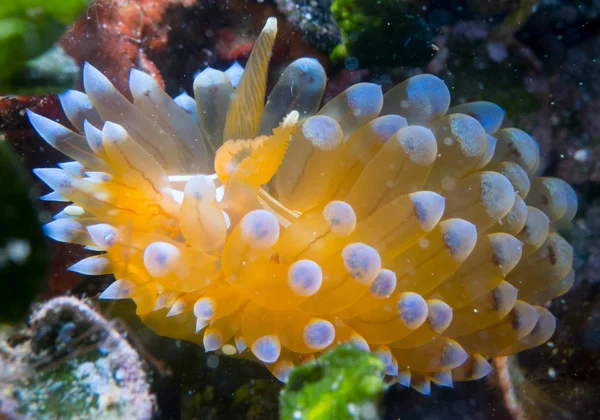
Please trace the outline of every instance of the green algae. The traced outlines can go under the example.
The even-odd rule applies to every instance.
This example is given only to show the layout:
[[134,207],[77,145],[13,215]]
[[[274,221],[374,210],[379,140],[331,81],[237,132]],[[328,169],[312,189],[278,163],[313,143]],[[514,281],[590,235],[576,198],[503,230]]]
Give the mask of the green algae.
[[362,67],[373,65],[407,65],[416,66],[424,64],[431,59],[435,52],[432,46],[432,40],[436,33],[436,29],[424,19],[422,14],[407,2],[395,0],[334,0],[331,10],[342,34],[342,43],[335,47],[331,55],[332,60],[341,60],[351,56],[358,59]]
[[282,393],[280,403],[280,412],[282,420],[361,419],[378,419],[377,406],[384,390],[384,363],[376,356],[358,349],[351,345],[347,344],[339,346],[322,356],[314,362],[296,367],[291,373],[287,384]]
[[[74,21],[87,7],[89,0],[62,0],[58,1],[32,0],[7,0],[0,2],[0,94],[19,94],[23,95],[60,92],[72,86],[78,76],[78,70],[73,60],[67,56],[59,47],[54,47],[57,40],[65,31],[68,25]],[[43,56],[50,50],[50,55]]]

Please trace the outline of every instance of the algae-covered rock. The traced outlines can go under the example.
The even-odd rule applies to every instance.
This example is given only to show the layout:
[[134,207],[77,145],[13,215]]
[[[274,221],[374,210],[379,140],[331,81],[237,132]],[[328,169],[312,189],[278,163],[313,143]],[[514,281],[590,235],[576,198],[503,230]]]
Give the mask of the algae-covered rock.
[[2,0],[0,4],[0,94],[30,94],[59,92],[71,86],[76,79],[78,71],[74,69],[75,63],[59,49],[55,49],[50,56],[41,62],[35,59],[51,48],[59,37],[64,33],[68,25],[76,19],[87,7],[89,0],[62,0],[58,1],[38,0]]
[[17,322],[25,317],[31,303],[39,291],[48,261],[48,255],[46,247],[46,239],[43,234],[38,215],[37,207],[30,195],[30,178],[18,161],[12,147],[0,138],[0,323],[11,322]]
[[288,382],[281,395],[280,408],[281,418],[285,420],[358,419],[377,419],[377,405],[384,391],[384,363],[376,356],[358,349],[350,344],[342,345],[327,353],[314,362],[296,367],[291,373]]
[[30,320],[31,328],[8,338],[0,338],[0,418],[18,418],[53,419],[60,418],[77,419],[104,418],[151,419],[155,409],[155,397],[150,393],[148,379],[142,362],[137,353],[112,325],[81,300],[70,297],[59,297],[46,302],[36,309]]
[[74,59],[67,55],[59,45],[55,44],[49,49],[33,59],[26,62],[22,68],[13,75],[9,86],[4,88],[0,87],[0,91],[23,95],[40,95],[56,93],[60,93],[67,89],[73,87],[80,73],[80,69]]
[[331,8],[333,15],[341,30],[343,42],[334,49],[331,55],[332,59],[337,60],[352,56],[358,59],[362,67],[370,65],[409,65],[414,66],[423,65],[432,58],[435,52],[432,46],[433,38],[438,30],[424,18],[424,11],[418,9],[408,2],[393,0],[334,0]]

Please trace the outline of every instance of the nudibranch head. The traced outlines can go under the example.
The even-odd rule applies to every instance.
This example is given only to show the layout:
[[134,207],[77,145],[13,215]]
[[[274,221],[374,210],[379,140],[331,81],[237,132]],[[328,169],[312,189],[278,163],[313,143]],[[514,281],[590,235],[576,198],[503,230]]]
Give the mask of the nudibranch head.
[[480,378],[490,372],[489,358],[514,353],[542,344],[554,333],[554,317],[539,305],[566,292],[573,285],[572,248],[554,229],[571,221],[577,209],[577,196],[563,180],[535,176],[540,160],[538,144],[522,130],[502,127],[504,111],[489,102],[472,102],[449,108],[450,94],[443,81],[427,73],[408,79],[384,94],[378,85],[359,82],[319,109],[326,83],[325,72],[317,60],[302,58],[289,65],[265,101],[267,67],[278,27],[271,17],[261,33],[242,75],[238,65],[228,72],[207,68],[194,79],[194,99],[184,94],[173,100],[146,74],[132,69],[130,82],[133,104],[120,94],[103,74],[88,64],[83,69],[85,93],[70,91],[59,97],[75,131],[29,111],[31,124],[48,143],[74,160],[55,168],[34,171],[53,191],[41,199],[70,202],[44,229],[55,240],[80,244],[98,253],[75,264],[69,269],[86,275],[113,274],[115,281],[99,297],[105,299],[134,299],[140,319],[159,334],[192,341],[211,351],[242,354],[262,361],[278,378],[285,380],[292,366],[308,361],[344,341],[381,355],[390,376],[425,393],[433,382],[442,385]]

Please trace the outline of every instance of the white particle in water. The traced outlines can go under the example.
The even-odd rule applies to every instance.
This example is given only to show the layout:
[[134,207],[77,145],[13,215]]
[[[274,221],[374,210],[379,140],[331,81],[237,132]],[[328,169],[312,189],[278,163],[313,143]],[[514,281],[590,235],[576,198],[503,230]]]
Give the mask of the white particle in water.
[[580,162],[584,162],[588,160],[589,155],[588,151],[584,149],[580,149],[575,152],[573,156],[576,161]]
[[21,239],[10,239],[7,244],[4,251],[5,251],[9,259],[14,263],[18,264],[22,264],[26,261],[29,256],[31,252],[31,246],[27,240]]
[[347,409],[348,407],[348,413],[352,415],[358,414],[357,413],[358,411],[356,405],[352,403],[349,403]]
[[207,361],[206,362],[208,367],[214,369],[215,369],[218,367],[219,363],[219,356],[215,355],[211,355],[207,357]]

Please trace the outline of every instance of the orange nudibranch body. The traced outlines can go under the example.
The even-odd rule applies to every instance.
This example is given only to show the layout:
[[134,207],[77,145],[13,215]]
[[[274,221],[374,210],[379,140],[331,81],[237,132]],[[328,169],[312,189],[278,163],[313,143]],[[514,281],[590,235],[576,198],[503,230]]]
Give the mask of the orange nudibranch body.
[[383,94],[379,86],[367,82],[354,85],[319,109],[327,77],[317,60],[302,58],[289,65],[265,101],[266,73],[278,25],[270,17],[258,39],[238,85],[224,72],[208,68],[194,79],[194,99],[184,94],[172,100],[149,75],[132,69],[130,81],[133,103],[125,99],[96,68],[84,65],[84,92],[68,91],[59,98],[77,132],[29,111],[31,124],[48,143],[74,160],[54,169],[38,169],[34,172],[54,191],[41,199],[70,202],[44,229],[54,240],[81,244],[98,253],[77,263],[69,269],[86,275],[113,274],[116,281],[99,296],[104,299],[134,299],[139,317],[158,334],[199,343],[208,351],[245,354],[263,362],[283,381],[295,364],[306,363],[338,343],[348,342],[379,355],[386,364],[386,374],[425,393],[433,382],[440,385],[481,378],[491,371],[490,357],[516,353],[547,341],[555,330],[554,316],[539,305],[568,291],[574,282],[572,247],[554,229],[571,221],[577,211],[577,196],[564,180],[535,176],[540,159],[537,142],[520,130],[502,127],[504,111],[490,102],[472,102],[450,108],[450,94],[444,82],[432,75],[420,75],[407,80]]

